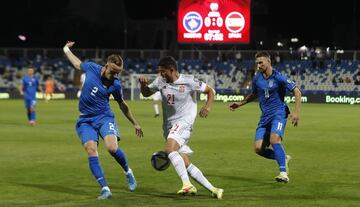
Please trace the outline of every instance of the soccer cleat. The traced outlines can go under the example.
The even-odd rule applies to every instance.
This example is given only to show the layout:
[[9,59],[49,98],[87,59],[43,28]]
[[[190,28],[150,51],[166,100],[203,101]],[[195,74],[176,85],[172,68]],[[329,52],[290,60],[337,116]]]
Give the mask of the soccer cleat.
[[182,188],[183,189],[180,189],[177,193],[177,194],[182,195],[195,195],[197,193],[197,189],[190,183],[188,184],[184,184]]
[[127,181],[129,190],[133,192],[133,190],[134,192],[137,186],[137,183],[134,175],[132,170],[129,168],[128,172],[125,173],[125,174]]
[[155,117],[156,118],[161,115],[159,114],[155,114],[154,118]]
[[215,187],[211,190],[212,194],[212,197],[216,198],[220,200],[222,199],[223,194],[224,190],[220,188],[215,188]]
[[34,127],[36,123],[35,122],[34,120],[30,120],[29,122],[29,126]]
[[278,182],[282,182],[287,183],[289,182],[289,178],[286,172],[280,172],[280,174],[274,178],[276,179],[275,180]]
[[289,176],[289,161],[293,158],[289,155],[286,155],[286,171]]
[[112,196],[112,195],[111,191],[107,189],[103,189],[97,199],[100,200],[110,199]]

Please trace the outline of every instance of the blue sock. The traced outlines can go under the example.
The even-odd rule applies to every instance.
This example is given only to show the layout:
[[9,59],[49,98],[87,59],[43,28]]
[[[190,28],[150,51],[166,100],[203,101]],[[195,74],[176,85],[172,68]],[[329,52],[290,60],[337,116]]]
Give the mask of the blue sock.
[[274,150],[269,148],[266,148],[263,150],[259,153],[258,153],[259,155],[269,159],[275,159],[275,155]]
[[129,167],[128,168],[128,163],[125,155],[123,151],[119,148],[118,148],[115,153],[111,153],[110,151],[110,153],[121,166],[124,170],[126,172],[128,171]]
[[280,173],[281,172],[286,172],[286,155],[281,143],[277,143],[272,145],[274,150],[275,158],[279,166]]
[[30,120],[31,120],[35,121],[36,117],[36,113],[37,112],[34,111],[30,112]]
[[93,175],[96,179],[97,181],[100,185],[102,187],[108,186],[101,167],[97,156],[92,156],[94,157],[88,157],[89,162],[89,166],[91,171]]

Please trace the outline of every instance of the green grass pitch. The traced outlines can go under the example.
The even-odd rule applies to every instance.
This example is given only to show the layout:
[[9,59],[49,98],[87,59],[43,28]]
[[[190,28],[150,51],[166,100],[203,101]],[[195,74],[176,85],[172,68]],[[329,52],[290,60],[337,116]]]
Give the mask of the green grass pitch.
[[0,206],[20,206],[24,207],[39,206],[87,206],[163,206],[167,207],[174,206],[208,207],[229,206],[285,206],[360,206],[360,105],[350,105],[302,104],[300,126],[295,129],[288,121],[284,141],[285,151],[294,157],[290,164],[290,184],[277,184],[274,179],[278,172],[276,162],[256,155],[253,151],[253,139],[260,113],[257,103],[252,103],[234,112],[230,112],[225,103],[216,103],[207,119],[197,118],[190,143],[191,148],[195,151],[192,160],[215,186],[225,189],[223,200],[212,199],[210,193],[196,183],[198,195],[190,197],[177,196],[176,192],[182,185],[172,166],[164,172],[157,172],[150,166],[150,157],[152,153],[163,148],[164,144],[161,127],[162,118],[154,118],[152,101],[136,101],[128,103],[143,129],[145,136],[142,140],[135,137],[134,130],[117,107],[116,103],[111,103],[117,119],[122,139],[118,145],[125,151],[138,182],[138,189],[134,192],[128,192],[124,175],[115,161],[106,151],[101,141],[99,147],[100,160],[114,198],[104,201],[96,201],[100,188],[88,169],[87,157],[75,132],[75,122],[77,118],[77,101],[51,101],[47,104],[38,100],[36,127],[32,128],[27,125],[24,105],[22,100],[1,100],[0,106]]

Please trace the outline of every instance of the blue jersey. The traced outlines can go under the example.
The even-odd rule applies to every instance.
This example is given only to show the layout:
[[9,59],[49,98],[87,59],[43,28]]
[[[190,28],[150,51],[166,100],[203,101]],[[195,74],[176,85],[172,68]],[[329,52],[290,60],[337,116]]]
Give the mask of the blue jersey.
[[122,102],[123,100],[121,81],[115,78],[113,82],[109,87],[104,85],[101,80],[101,70],[102,66],[92,62],[83,62],[80,66],[82,70],[86,73],[86,77],[85,81],[83,85],[82,91],[79,102],[79,107],[80,115],[88,115],[93,116],[103,114],[107,114],[112,115],[109,103],[109,98],[112,93],[115,100]]
[[287,91],[293,91],[296,86],[294,82],[288,79],[279,72],[274,69],[272,75],[266,79],[264,78],[263,73],[260,72],[255,75],[252,82],[252,93],[258,94],[259,101],[259,105],[262,112],[262,118],[269,118],[275,115],[284,114],[284,113],[288,114],[289,110],[287,106],[284,102],[284,97]]
[[35,100],[36,98],[36,93],[38,86],[39,88],[39,83],[38,79],[33,76],[24,76],[22,79],[23,90],[24,94],[24,98],[27,99]]

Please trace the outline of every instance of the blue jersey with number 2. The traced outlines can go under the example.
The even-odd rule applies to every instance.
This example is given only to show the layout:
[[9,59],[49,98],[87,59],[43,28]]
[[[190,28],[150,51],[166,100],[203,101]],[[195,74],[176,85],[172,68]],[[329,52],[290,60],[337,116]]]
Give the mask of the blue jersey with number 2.
[[82,91],[79,102],[79,107],[80,115],[91,115],[108,114],[112,114],[109,103],[109,98],[112,93],[115,100],[119,101],[123,100],[121,81],[117,79],[113,81],[112,85],[108,86],[103,85],[101,78],[101,70],[102,66],[92,62],[83,62],[80,66],[82,70],[86,73],[86,77],[85,82],[83,85]]

